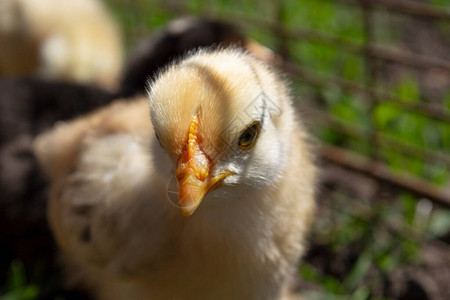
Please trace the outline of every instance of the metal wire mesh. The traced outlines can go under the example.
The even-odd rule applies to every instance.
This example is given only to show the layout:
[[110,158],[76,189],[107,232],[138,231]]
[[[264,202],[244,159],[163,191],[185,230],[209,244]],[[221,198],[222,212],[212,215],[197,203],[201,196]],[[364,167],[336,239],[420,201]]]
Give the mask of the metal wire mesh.
[[[365,145],[364,151],[357,151],[345,143],[331,145],[328,141],[323,144],[321,155],[326,160],[369,175],[398,188],[410,191],[419,196],[427,198],[444,207],[450,207],[450,193],[444,184],[437,186],[429,176],[410,172],[393,167],[383,153],[389,151],[405,156],[411,161],[417,160],[426,165],[449,168],[450,164],[450,157],[446,142],[442,147],[432,147],[411,143],[380,128],[376,117],[377,111],[385,105],[392,105],[399,109],[399,114],[418,116],[432,122],[430,126],[443,126],[444,136],[449,130],[450,112],[442,102],[424,99],[423,95],[417,94],[413,99],[399,95],[386,88],[385,77],[391,65],[398,70],[413,70],[413,72],[431,72],[439,74],[440,80],[450,81],[450,55],[443,57],[425,53],[416,52],[404,47],[379,43],[377,39],[377,28],[382,18],[399,16],[408,22],[408,17],[431,22],[450,23],[450,13],[442,8],[419,2],[405,1],[338,0],[343,5],[354,7],[353,17],[359,18],[364,40],[357,41],[343,38],[338,35],[292,25],[285,21],[286,12],[289,8],[286,1],[278,1],[268,5],[271,17],[251,15],[237,11],[225,12],[218,9],[216,3],[203,2],[200,6],[194,9],[182,1],[158,2],[170,13],[176,15],[194,13],[219,18],[236,23],[247,29],[257,28],[271,34],[277,51],[284,59],[280,67],[292,76],[294,80],[315,89],[338,89],[355,97],[364,108],[362,113],[369,121],[363,126],[343,120],[332,113],[327,105],[321,107],[316,103],[298,103],[314,117],[313,125],[341,134],[347,138],[357,140]],[[296,51],[295,43],[307,43],[334,48],[360,57],[364,71],[362,80],[350,80],[341,76],[318,71],[303,64],[304,60]]]

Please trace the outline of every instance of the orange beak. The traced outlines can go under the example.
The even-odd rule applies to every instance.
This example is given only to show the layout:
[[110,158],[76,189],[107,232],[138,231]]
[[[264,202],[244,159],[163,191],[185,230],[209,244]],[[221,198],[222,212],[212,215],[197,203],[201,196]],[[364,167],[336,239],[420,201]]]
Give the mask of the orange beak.
[[176,177],[178,185],[179,198],[178,203],[184,216],[191,216],[195,211],[207,193],[217,187],[224,178],[234,173],[230,171],[224,171],[215,176],[210,175],[214,166],[212,161],[200,147],[198,131],[199,119],[197,115],[192,119],[189,129],[189,135],[187,144],[179,159],[176,171]]

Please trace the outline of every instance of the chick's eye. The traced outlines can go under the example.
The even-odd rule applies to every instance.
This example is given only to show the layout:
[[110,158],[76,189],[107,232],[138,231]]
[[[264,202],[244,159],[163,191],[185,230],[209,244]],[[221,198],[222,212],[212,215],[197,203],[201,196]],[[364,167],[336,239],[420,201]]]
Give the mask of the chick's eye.
[[260,123],[257,121],[255,121],[243,131],[239,138],[238,147],[242,150],[248,150],[252,148],[255,144],[260,131]]

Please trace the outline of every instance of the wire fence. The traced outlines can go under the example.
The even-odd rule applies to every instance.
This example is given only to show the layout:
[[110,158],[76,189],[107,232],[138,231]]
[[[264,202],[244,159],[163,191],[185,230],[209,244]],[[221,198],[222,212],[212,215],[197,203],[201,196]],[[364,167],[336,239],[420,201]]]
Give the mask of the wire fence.
[[[370,176],[390,185],[413,193],[420,197],[424,197],[443,207],[450,208],[450,192],[448,188],[440,187],[425,179],[397,170],[393,170],[380,156],[381,149],[389,149],[403,155],[420,159],[428,163],[450,167],[450,154],[442,151],[416,146],[386,134],[379,129],[373,117],[375,109],[382,103],[392,104],[405,111],[450,125],[450,111],[440,103],[425,102],[420,99],[403,99],[381,87],[379,66],[380,62],[413,68],[419,70],[439,70],[441,75],[450,78],[450,53],[448,60],[428,55],[415,53],[411,51],[378,44],[374,33],[376,25],[375,12],[381,12],[387,14],[397,14],[434,21],[438,21],[450,23],[450,11],[424,3],[407,0],[335,0],[333,1],[358,8],[365,39],[362,43],[344,39],[339,36],[310,29],[294,27],[284,24],[282,17],[286,9],[284,1],[278,1],[274,20],[267,20],[234,12],[232,17],[221,14],[212,7],[206,6],[202,8],[202,15],[218,17],[236,23],[245,28],[257,27],[273,34],[276,38],[278,47],[277,51],[285,59],[280,67],[294,78],[314,87],[323,87],[331,84],[351,93],[361,95],[369,107],[367,117],[371,119],[369,128],[359,128],[331,115],[320,108],[316,109],[309,107],[303,108],[316,115],[316,120],[321,126],[330,128],[352,138],[365,141],[371,145],[369,155],[362,155],[346,148],[323,143],[321,155],[324,160]],[[288,42],[299,40],[339,48],[363,58],[366,78],[360,83],[336,76],[322,73],[288,60],[292,53]],[[161,3],[167,9],[177,14],[188,13],[188,8],[179,1]]]

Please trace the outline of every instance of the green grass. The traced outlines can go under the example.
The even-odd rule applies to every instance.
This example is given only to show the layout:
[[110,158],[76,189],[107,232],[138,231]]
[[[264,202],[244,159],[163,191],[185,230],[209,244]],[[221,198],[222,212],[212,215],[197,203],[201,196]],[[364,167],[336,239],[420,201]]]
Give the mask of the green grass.
[[0,300],[28,300],[35,299],[39,296],[40,292],[40,287],[36,284],[30,283],[26,276],[24,266],[22,262],[18,260],[14,260],[11,264],[7,280],[4,287],[1,288],[5,291],[0,292],[3,293],[0,297]]
[[[429,238],[439,238],[450,230],[450,211],[436,209],[423,216],[418,208],[419,199],[403,192],[393,204],[382,201],[375,203],[362,203],[357,199],[350,199],[342,191],[334,191],[329,203],[328,214],[318,220],[313,230],[314,243],[325,244],[329,252],[337,255],[356,245],[359,252],[345,275],[341,277],[326,273],[310,264],[304,264],[298,269],[304,280],[312,282],[321,288],[317,291],[305,293],[312,299],[362,299],[383,300],[372,295],[379,286],[381,280],[396,268],[420,262],[422,240]],[[326,81],[322,86],[312,86],[300,80],[293,79],[293,88],[299,102],[315,106],[319,97],[323,103],[320,109],[354,127],[367,131],[376,129],[384,135],[392,137],[411,145],[450,154],[450,125],[402,109],[390,103],[377,104],[371,109],[365,98]],[[282,15],[277,14],[277,2],[249,0],[232,1],[220,0],[194,0],[186,3],[191,14],[200,14],[207,8],[214,8],[220,16],[233,19],[236,13],[274,21],[279,17],[285,26],[292,28],[308,28],[362,45],[364,41],[363,21],[358,9],[330,1],[312,0],[285,1]],[[337,76],[363,85],[366,81],[363,56],[351,53],[341,48],[302,40],[289,40],[289,48],[293,61],[324,76]],[[139,39],[165,24],[176,16],[161,6],[171,1],[143,0],[105,0],[122,29],[127,50],[132,49]],[[449,184],[449,170],[444,166],[430,163],[421,158],[399,154],[395,149],[381,148],[377,151],[383,160],[394,169],[405,171],[441,185]],[[43,294],[41,282],[28,279],[22,264],[18,260],[11,263],[8,281],[1,286],[0,300],[33,299]],[[405,71],[401,77],[379,83],[384,90],[408,102],[430,101],[421,90],[419,79],[414,73]],[[347,148],[368,156],[374,146],[367,140],[358,140],[347,136],[331,128],[317,126],[314,131],[319,140]],[[400,34],[398,30],[393,30],[389,17],[380,10],[373,15],[376,23],[375,34],[378,43],[396,47]],[[262,28],[255,26],[246,29],[249,35],[270,47],[277,48],[277,38]],[[434,99],[450,111],[450,90],[446,90],[442,99]],[[450,8],[449,0],[429,0],[434,5]],[[439,24],[439,30],[449,32],[450,24]]]

